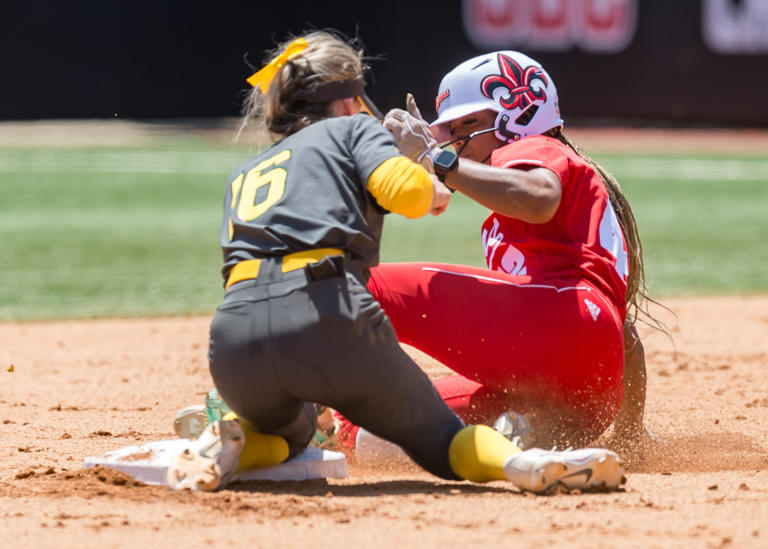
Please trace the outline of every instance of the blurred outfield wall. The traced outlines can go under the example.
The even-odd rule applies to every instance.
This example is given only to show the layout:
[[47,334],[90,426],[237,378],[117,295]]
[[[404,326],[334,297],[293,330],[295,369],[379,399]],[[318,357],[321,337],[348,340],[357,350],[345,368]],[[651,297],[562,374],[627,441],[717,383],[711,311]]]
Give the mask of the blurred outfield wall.
[[402,104],[406,91],[414,91],[427,118],[434,117],[434,97],[440,78],[461,60],[495,49],[520,49],[542,62],[558,85],[562,111],[567,121],[638,123],[678,125],[727,125],[768,127],[768,0],[461,0],[293,2],[172,0],[94,1],[33,0],[4,3],[0,11],[0,120],[59,118],[162,118],[236,116],[245,78],[252,72],[242,58],[247,53],[252,64],[260,66],[263,52],[288,35],[309,28],[335,27],[349,35],[359,32],[369,54],[383,58],[374,62],[370,93],[383,111]]

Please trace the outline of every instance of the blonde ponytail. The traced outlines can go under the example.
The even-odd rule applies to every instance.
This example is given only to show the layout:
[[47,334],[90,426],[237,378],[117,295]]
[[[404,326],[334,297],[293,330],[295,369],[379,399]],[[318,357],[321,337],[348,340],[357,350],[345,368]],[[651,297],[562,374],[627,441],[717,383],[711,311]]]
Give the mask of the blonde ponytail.
[[[286,61],[275,74],[265,94],[258,85],[250,91],[243,104],[243,115],[238,135],[250,124],[260,125],[266,128],[276,141],[294,133],[313,123],[330,116],[331,101],[309,101],[305,98],[313,88],[320,84],[351,79],[360,76],[367,67],[363,62],[363,52],[355,44],[329,31],[312,31],[301,36],[307,43],[307,47]],[[280,55],[286,48],[297,40],[292,38],[279,46],[269,56],[269,61]]]

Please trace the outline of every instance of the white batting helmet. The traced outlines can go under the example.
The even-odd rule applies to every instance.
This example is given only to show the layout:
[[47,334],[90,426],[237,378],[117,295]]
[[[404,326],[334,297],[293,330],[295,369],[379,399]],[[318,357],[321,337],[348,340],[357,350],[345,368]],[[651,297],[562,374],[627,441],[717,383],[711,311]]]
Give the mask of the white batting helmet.
[[497,112],[495,136],[506,143],[531,135],[538,135],[563,124],[559,111],[557,93],[553,81],[540,64],[524,54],[514,51],[498,51],[473,58],[460,64],[447,74],[441,82],[436,100],[437,119],[431,124],[432,132],[439,143],[450,140],[449,122],[467,115],[484,110],[492,110]]

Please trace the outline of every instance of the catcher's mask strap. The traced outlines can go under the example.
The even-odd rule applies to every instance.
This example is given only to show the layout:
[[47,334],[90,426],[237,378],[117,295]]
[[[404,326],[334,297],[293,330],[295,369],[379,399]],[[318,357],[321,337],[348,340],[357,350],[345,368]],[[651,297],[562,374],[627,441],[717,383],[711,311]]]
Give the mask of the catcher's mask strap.
[[323,102],[352,97],[356,97],[360,103],[363,110],[370,115],[382,120],[383,116],[374,104],[367,96],[364,91],[365,85],[365,80],[361,75],[355,78],[341,81],[336,81],[318,84],[309,89],[296,92],[294,95],[296,98],[305,100],[309,102]]

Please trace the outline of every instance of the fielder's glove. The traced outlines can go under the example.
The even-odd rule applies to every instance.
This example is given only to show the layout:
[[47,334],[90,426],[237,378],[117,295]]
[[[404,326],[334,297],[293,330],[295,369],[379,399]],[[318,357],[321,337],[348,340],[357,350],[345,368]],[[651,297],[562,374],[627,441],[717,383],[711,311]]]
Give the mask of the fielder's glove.
[[401,151],[412,160],[419,163],[431,173],[434,173],[432,162],[429,152],[438,148],[437,143],[431,132],[429,125],[422,117],[412,94],[408,93],[406,100],[407,111],[400,109],[392,109],[385,116],[383,124],[393,135]]

